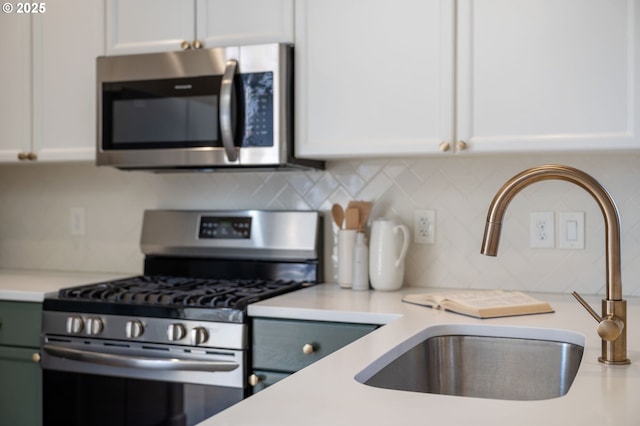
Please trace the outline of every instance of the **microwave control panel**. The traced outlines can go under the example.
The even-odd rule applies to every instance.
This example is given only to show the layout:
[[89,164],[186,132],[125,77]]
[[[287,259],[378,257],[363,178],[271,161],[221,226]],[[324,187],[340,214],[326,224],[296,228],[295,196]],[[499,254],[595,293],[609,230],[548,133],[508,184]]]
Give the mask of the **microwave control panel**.
[[261,73],[254,73],[242,74],[243,90],[245,101],[245,118],[244,135],[242,146],[257,147],[273,145],[273,72],[263,72]]

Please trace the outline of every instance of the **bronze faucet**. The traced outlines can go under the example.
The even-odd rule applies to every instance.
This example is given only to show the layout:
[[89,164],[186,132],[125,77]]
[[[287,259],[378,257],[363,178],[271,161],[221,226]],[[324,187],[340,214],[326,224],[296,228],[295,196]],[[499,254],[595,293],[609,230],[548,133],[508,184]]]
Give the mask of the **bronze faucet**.
[[597,359],[604,364],[630,364],[626,351],[626,300],[622,299],[620,244],[620,224],[618,210],[613,200],[605,188],[591,176],[580,170],[562,165],[544,165],[528,169],[516,175],[504,184],[496,194],[489,208],[481,251],[483,255],[496,256],[498,247],[503,217],[509,202],[524,188],[533,183],[546,180],[561,180],[570,182],[579,186],[588,192],[598,204],[603,214],[605,222],[606,254],[606,298],[602,300],[602,317],[598,316],[576,292],[572,293],[599,323],[598,333],[602,339],[602,356]]

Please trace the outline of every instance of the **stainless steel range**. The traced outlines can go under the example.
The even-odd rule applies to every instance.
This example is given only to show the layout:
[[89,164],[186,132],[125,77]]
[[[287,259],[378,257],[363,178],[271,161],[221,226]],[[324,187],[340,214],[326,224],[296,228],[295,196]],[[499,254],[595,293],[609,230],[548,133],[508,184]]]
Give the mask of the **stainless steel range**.
[[114,281],[63,289],[55,296],[44,298],[41,344],[41,362],[44,378],[44,424],[136,424],[195,424],[245,397],[248,393],[247,372],[249,365],[249,324],[246,313],[247,304],[322,282],[321,216],[316,212],[286,211],[196,211],[153,210],[145,212],[141,240],[142,251],[145,255],[144,275]]

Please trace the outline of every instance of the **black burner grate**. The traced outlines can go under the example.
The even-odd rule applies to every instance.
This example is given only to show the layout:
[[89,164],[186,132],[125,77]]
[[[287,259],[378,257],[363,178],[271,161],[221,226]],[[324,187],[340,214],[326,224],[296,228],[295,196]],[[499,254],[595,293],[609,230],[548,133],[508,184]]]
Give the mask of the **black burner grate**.
[[306,283],[292,280],[228,280],[145,275],[118,280],[59,290],[59,299],[140,305],[244,309],[248,304],[304,287]]

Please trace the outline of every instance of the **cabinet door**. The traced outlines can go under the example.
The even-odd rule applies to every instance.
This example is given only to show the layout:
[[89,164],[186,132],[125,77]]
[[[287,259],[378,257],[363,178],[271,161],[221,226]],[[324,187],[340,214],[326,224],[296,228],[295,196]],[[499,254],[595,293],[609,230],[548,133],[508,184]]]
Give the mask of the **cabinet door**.
[[0,162],[18,161],[18,153],[30,151],[31,137],[31,18],[28,14],[0,13],[0,55],[2,59],[2,78],[0,78],[0,109]]
[[453,0],[321,0],[297,0],[295,4],[296,58],[295,102],[296,106],[296,155],[306,157],[340,157],[378,155],[400,155],[437,152],[441,142],[451,140],[453,133]]
[[194,0],[106,0],[106,15],[107,54],[111,55],[180,50],[183,41],[192,42],[195,38],[195,5]]
[[272,43],[276,42],[285,43],[293,43],[294,38],[293,29],[293,0],[198,0],[196,4],[197,15],[197,39],[207,48],[223,46],[249,44]]
[[42,412],[41,408],[42,394],[42,379],[40,365],[32,361],[32,355],[38,351],[37,349],[17,348],[0,346],[0,375],[1,379],[0,392],[0,424],[5,425],[37,426],[42,424]]
[[252,369],[285,372],[295,372],[326,356],[376,329],[376,325],[321,322],[256,318],[253,322],[253,340],[252,344],[253,362]]
[[36,153],[39,161],[55,161],[94,160],[96,147],[96,91],[95,62],[97,56],[104,54],[104,16],[103,7],[100,2],[80,0],[56,0],[55,7],[49,7],[45,14],[33,16],[33,89],[34,93],[33,114],[33,146],[32,151]]
[[458,10],[458,58],[457,137],[468,142],[469,152],[581,150],[633,147],[637,143],[638,103],[637,65],[633,57],[637,55],[639,8],[636,0],[563,0],[460,0]]

